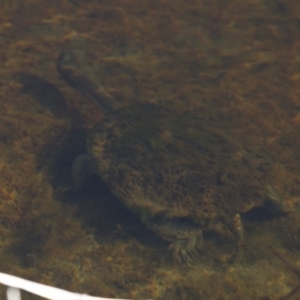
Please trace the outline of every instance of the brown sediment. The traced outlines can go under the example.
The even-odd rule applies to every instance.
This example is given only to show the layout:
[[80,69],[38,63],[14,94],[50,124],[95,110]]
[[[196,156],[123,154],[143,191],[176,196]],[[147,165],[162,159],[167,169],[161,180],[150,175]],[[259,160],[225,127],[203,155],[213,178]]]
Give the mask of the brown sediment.
[[[267,246],[268,243],[285,248],[285,256],[298,265],[300,227],[298,218],[300,169],[299,144],[299,32],[298,23],[299,1],[276,2],[234,1],[133,1],[79,1],[75,6],[69,1],[13,1],[1,1],[0,50],[1,57],[0,84],[0,225],[0,270],[6,272],[78,292],[109,297],[172,299],[255,299],[265,296],[275,300],[278,295],[286,295],[298,282],[283,267]],[[244,227],[244,250],[242,263],[227,266],[221,256],[218,263],[204,254],[192,269],[179,265],[170,260],[166,244],[144,226],[114,198],[98,179],[85,194],[68,194],[63,200],[55,191],[61,186],[68,185],[71,162],[76,155],[84,152],[86,132],[104,115],[81,95],[68,87],[59,77],[55,69],[56,58],[63,49],[78,49],[87,53],[88,64],[94,67],[108,92],[125,105],[136,103],[160,103],[179,111],[192,111],[208,125],[216,128],[251,150],[268,156],[276,164],[269,181],[285,201],[296,210],[287,215],[269,219],[241,215]],[[22,84],[16,81],[15,74],[20,72],[37,76],[54,85],[63,93],[66,117],[62,118],[37,99],[42,95],[22,92]],[[206,247],[210,248],[211,240],[207,237]],[[220,249],[211,248],[213,253]]]
[[[270,245],[269,246],[270,248],[279,259],[284,262],[289,269],[299,278],[300,278],[300,268],[290,262],[282,255]],[[294,288],[294,289],[284,296],[282,296],[279,298],[283,300],[285,299],[289,299],[293,296],[298,293],[300,289],[300,285],[299,285]]]

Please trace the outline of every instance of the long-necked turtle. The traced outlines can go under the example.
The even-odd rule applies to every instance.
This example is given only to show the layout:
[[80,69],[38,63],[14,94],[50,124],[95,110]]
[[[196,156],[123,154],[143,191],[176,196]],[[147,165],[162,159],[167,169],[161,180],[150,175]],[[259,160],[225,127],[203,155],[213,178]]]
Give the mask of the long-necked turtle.
[[85,163],[90,160],[101,178],[107,183],[111,190],[125,205],[138,214],[141,220],[162,237],[171,242],[171,248],[176,258],[181,261],[189,261],[202,246],[202,232],[214,232],[226,238],[231,239],[237,244],[242,243],[243,229],[240,220],[240,213],[246,212],[255,207],[265,206],[266,196],[266,171],[269,167],[267,162],[258,155],[247,151],[216,130],[206,127],[202,121],[188,113],[177,114],[162,107],[151,104],[139,104],[122,108],[120,104],[107,93],[101,84],[96,83],[84,73],[71,51],[61,53],[57,63],[58,70],[67,83],[85,93],[107,113],[92,130],[87,141],[89,154],[76,160],[73,167],[75,171],[75,180],[80,186],[80,171]]

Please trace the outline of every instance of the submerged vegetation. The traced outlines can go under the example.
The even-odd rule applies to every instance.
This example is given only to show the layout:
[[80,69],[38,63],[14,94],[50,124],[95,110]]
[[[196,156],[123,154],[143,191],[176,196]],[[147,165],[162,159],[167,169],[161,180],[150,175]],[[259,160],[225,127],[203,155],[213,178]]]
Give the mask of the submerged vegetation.
[[[29,0],[25,1],[1,1],[0,50],[2,60],[0,92],[2,116],[0,122],[0,225],[0,271],[76,292],[107,297],[173,299],[258,299],[265,296],[274,299],[298,290],[299,278],[293,278],[283,267],[267,245],[282,249],[285,259],[298,265],[300,224],[299,212],[300,200],[299,184],[300,180],[299,133],[300,120],[298,55],[299,51],[298,1],[276,2],[230,1],[162,1],[138,2],[133,0],[101,1],[63,1]],[[55,71],[55,62],[62,49],[77,49],[88,54],[87,65],[95,69],[100,81],[111,95],[126,106],[130,104],[147,103],[159,104],[180,113],[191,113],[210,130],[219,132],[251,152],[268,157],[266,162],[274,162],[273,168],[266,180],[290,211],[275,217],[260,207],[250,213],[241,213],[245,239],[241,255],[235,263],[229,263],[226,254],[213,258],[227,247],[223,240],[210,233],[206,234],[204,247],[211,250],[201,255],[193,268],[175,263],[170,256],[166,244],[113,196],[107,186],[97,177],[91,178],[87,189],[81,193],[60,194],[55,191],[70,184],[70,169],[73,159],[79,154],[85,153],[87,132],[104,116],[95,106],[65,84]],[[161,131],[161,137],[167,139],[169,134]]]

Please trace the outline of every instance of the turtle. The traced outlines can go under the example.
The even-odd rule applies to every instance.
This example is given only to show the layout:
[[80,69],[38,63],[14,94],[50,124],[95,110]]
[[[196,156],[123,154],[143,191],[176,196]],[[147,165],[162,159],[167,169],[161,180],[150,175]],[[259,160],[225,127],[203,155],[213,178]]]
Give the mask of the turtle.
[[84,154],[75,159],[72,168],[74,183],[73,190],[81,190],[87,169],[97,173],[108,186],[114,195],[131,210],[136,213],[143,223],[164,239],[170,243],[169,247],[177,261],[189,263],[203,251],[203,233],[213,234],[235,244],[239,249],[244,243],[241,215],[257,207],[264,207],[271,197],[266,191],[268,186],[267,175],[270,169],[270,162],[260,154],[248,151],[218,129],[208,125],[198,117],[189,112],[178,113],[157,104],[145,103],[132,104],[124,107],[106,91],[102,84],[96,82],[83,72],[84,68],[78,62],[75,51],[70,50],[61,52],[57,61],[57,71],[68,84],[84,93],[104,111],[104,115],[89,133],[87,141],[88,154]]

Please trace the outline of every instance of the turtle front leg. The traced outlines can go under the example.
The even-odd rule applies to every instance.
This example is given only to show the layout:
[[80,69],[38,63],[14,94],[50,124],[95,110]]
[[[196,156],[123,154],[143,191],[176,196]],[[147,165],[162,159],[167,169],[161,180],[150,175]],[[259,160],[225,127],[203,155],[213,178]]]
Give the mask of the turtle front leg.
[[72,164],[71,174],[73,182],[73,186],[70,188],[74,191],[77,192],[81,191],[86,187],[87,181],[90,176],[90,175],[94,173],[92,161],[93,161],[91,155],[87,154],[83,154],[76,157]]
[[93,158],[89,155],[88,154],[84,154],[76,157],[72,164],[71,170],[72,184],[71,186],[64,188],[59,189],[57,192],[61,193],[62,192],[80,192],[84,190],[87,184],[88,179],[89,179],[91,174],[96,173],[93,162]]

